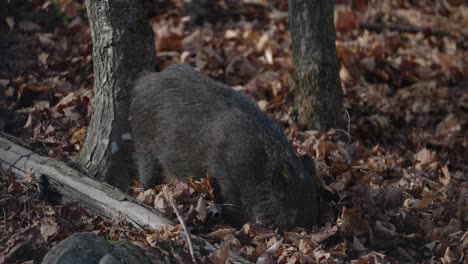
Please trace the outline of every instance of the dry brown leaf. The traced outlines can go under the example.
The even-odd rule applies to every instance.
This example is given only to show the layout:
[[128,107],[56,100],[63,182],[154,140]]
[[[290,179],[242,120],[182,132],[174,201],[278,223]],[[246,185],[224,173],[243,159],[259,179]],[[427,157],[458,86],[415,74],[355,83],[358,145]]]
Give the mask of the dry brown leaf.
[[341,219],[341,225],[340,229],[348,233],[352,233],[357,236],[365,234],[369,231],[369,222],[363,211],[360,207],[355,207],[349,209],[343,208]]
[[149,189],[142,192],[138,194],[137,200],[138,200],[144,204],[147,205],[151,205],[155,199],[156,191],[153,189]]
[[161,192],[155,196],[154,203],[154,208],[155,208],[164,212],[168,210],[170,207],[168,203],[164,197],[164,194]]
[[335,27],[337,31],[346,32],[357,29],[359,25],[359,22],[355,13],[350,9],[343,7],[336,9],[335,16]]
[[219,239],[225,237],[229,235],[234,235],[236,230],[237,229],[231,228],[220,228],[222,229],[218,229],[208,234],[209,237],[217,238]]
[[223,264],[228,263],[227,261],[229,256],[230,248],[226,246],[222,246],[217,250],[209,255],[208,257],[212,263],[217,264]]
[[315,232],[311,234],[311,239],[313,242],[320,243],[329,238],[333,236],[337,233],[339,229],[337,225],[333,225],[329,223],[324,227],[322,228],[317,232]]
[[419,151],[419,152],[415,154],[415,159],[420,162],[417,165],[416,163],[416,168],[421,170],[426,168],[436,162],[436,156],[435,152],[430,150],[426,148],[424,148]]
[[379,264],[381,264],[392,263],[390,258],[384,254],[377,252],[373,251],[366,255],[359,258],[359,263]]
[[84,139],[85,141],[87,131],[87,127],[82,127],[74,133],[73,134],[70,141],[72,144],[76,144],[80,146],[82,146],[84,143]]
[[197,204],[195,208],[195,210],[197,213],[197,219],[198,219],[204,223],[207,217],[207,210],[206,203],[202,197],[200,196],[198,200]]
[[54,236],[58,231],[59,229],[59,227],[57,223],[54,219],[50,218],[47,218],[40,222],[40,231],[41,235],[44,240],[44,241],[48,242],[50,237]]
[[404,199],[404,194],[400,187],[392,187],[388,189],[387,189],[385,193],[385,204],[386,208],[391,209],[396,209],[403,205]]
[[12,17],[7,17],[6,16],[5,21],[10,29],[11,30],[12,30],[15,24],[14,18]]
[[46,65],[48,57],[49,57],[49,54],[43,52],[38,55],[38,60],[40,64],[45,65]]
[[37,31],[41,30],[41,27],[37,24],[29,20],[23,20],[18,23],[18,26],[22,31],[27,32]]

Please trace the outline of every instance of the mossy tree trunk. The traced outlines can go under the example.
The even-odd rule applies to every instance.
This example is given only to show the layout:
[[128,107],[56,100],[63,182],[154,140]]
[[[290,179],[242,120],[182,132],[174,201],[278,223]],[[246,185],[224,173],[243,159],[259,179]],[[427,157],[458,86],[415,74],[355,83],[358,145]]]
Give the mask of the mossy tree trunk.
[[294,108],[300,125],[309,129],[328,130],[334,128],[342,128],[343,118],[343,102],[341,86],[339,75],[339,62],[337,57],[335,41],[336,37],[334,26],[333,1],[327,0],[289,0],[289,24],[292,41],[292,48],[295,64]]
[[130,183],[135,173],[132,159],[133,147],[129,119],[130,93],[135,79],[141,72],[155,70],[155,54],[153,34],[140,1],[114,0],[87,0],[86,5],[91,28],[93,43],[93,54],[95,82],[94,86],[95,94],[93,100],[93,112],[84,145],[77,159],[78,163],[87,169],[89,173],[97,178],[120,188],[126,188]]

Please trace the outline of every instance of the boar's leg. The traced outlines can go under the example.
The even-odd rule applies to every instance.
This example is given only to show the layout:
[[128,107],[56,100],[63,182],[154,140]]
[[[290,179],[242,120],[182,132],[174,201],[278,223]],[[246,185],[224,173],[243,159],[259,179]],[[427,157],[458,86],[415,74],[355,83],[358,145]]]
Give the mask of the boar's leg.
[[242,227],[243,224],[249,220],[245,217],[244,211],[239,207],[235,206],[231,206],[231,205],[226,203],[226,204],[221,205],[222,211],[222,215],[225,220],[230,223],[233,227],[238,228]]
[[[227,175],[224,168],[218,168],[213,170],[208,169],[208,175],[212,175],[217,180],[220,190],[217,192],[220,193],[220,204],[223,218],[233,226],[239,228],[248,220],[245,214],[245,208],[243,208],[242,204],[239,198],[240,194],[238,187],[234,181],[231,178],[226,176]],[[222,164],[223,167],[225,162],[215,163],[218,164]]]
[[162,170],[160,165],[158,161],[154,156],[150,148],[152,147],[148,145],[144,146],[140,144],[135,144],[135,150],[136,148],[135,155],[136,163],[138,171],[138,178],[145,188],[151,188],[159,184],[163,184],[163,179]]

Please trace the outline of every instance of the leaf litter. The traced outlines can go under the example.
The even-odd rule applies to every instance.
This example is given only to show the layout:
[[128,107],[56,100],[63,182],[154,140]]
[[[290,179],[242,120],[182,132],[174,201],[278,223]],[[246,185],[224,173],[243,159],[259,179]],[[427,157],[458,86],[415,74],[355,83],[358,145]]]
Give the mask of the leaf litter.
[[[301,131],[294,122],[288,96],[292,88],[294,66],[284,1],[272,0],[253,5],[246,2],[214,1],[222,15],[217,23],[198,26],[191,24],[179,1],[160,1],[158,8],[150,8],[150,22],[157,35],[158,63],[162,69],[174,63],[188,63],[212,77],[248,94],[282,126],[299,153],[308,153],[316,159],[322,206],[321,225],[311,230],[271,230],[247,222],[240,230],[228,226],[220,216],[222,212],[216,200],[218,190],[212,178],[199,175],[188,183],[180,182],[145,190],[137,184],[130,189],[140,202],[165,212],[169,218],[176,219],[172,209],[162,194],[162,188],[169,188],[196,242],[196,253],[201,263],[225,263],[238,256],[257,263],[465,263],[468,259],[468,168],[466,160],[468,156],[468,101],[467,6],[461,1],[355,1],[352,8],[347,0],[336,1],[335,10],[337,46],[350,141],[341,141],[340,131]],[[32,141],[37,150],[51,157],[67,160],[74,157],[83,144],[92,109],[91,101],[93,80],[90,31],[82,1],[41,1],[26,6],[18,6],[19,10],[60,18],[53,21],[37,21],[29,15],[7,16],[8,36],[5,67],[0,69],[1,130]],[[112,240],[126,238],[146,247],[158,259],[174,255],[180,263],[191,261],[182,226],[157,230],[135,230],[122,219],[106,220],[87,211],[78,205],[45,200],[37,183],[32,180],[20,182],[4,173],[0,181],[1,231],[0,262],[20,262],[39,258],[55,243],[78,231],[95,231]],[[372,31],[362,29],[361,24],[400,25],[420,28],[420,33],[406,33],[389,30]],[[433,34],[436,30],[450,33],[441,36]],[[150,7],[155,3],[144,1]]]

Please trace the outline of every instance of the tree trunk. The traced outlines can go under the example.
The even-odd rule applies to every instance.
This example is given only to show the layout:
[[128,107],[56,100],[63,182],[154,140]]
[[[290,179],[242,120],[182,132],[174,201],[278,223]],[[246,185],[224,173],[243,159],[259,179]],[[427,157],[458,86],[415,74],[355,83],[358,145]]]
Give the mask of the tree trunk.
[[133,147],[129,119],[130,93],[135,79],[143,71],[152,71],[155,67],[155,55],[153,34],[140,1],[114,0],[87,0],[86,5],[90,22],[93,42],[93,54],[95,83],[94,87],[95,93],[93,100],[93,113],[83,148],[77,160],[79,164],[86,168],[90,174],[97,178],[120,188],[126,188],[131,182],[135,173],[132,159]]
[[333,10],[333,1],[327,0],[289,0],[289,20],[295,66],[294,107],[298,117],[298,121],[301,126],[322,130],[327,130],[333,128],[341,128],[343,120],[343,102],[341,86],[339,75],[339,64],[337,56],[335,43],[336,35],[334,27]]

